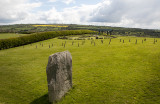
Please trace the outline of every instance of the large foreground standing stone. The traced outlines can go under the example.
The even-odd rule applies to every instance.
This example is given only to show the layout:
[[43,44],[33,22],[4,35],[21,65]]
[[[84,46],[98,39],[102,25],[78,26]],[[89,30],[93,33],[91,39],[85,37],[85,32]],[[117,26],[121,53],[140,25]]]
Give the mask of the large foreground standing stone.
[[72,57],[69,51],[65,51],[63,52],[56,53],[54,54],[49,56],[48,64],[46,70],[47,75],[48,87],[49,101],[52,102],[57,101],[55,100],[60,100],[71,87],[72,89]]

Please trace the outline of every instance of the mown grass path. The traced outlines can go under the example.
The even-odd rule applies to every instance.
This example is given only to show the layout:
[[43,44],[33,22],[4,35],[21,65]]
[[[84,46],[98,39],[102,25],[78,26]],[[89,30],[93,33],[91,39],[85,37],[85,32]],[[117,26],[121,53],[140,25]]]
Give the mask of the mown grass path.
[[[78,40],[66,40],[52,39],[36,43],[29,45],[9,49],[0,51],[0,103],[19,104],[48,104],[47,85],[46,72],[46,68],[48,60],[48,56],[54,53],[67,50],[71,52],[73,60],[73,89],[60,101],[56,103],[61,104],[125,104],[159,104],[160,102],[160,39],[155,39],[158,41],[154,43],[154,38],[146,38],[148,40],[141,42],[145,38],[132,37],[119,37],[111,40],[110,45],[109,43],[110,39],[104,39],[102,44],[101,40],[94,40],[91,45],[91,40]],[[137,38],[137,45],[135,43]],[[74,41],[73,45],[71,44]]]

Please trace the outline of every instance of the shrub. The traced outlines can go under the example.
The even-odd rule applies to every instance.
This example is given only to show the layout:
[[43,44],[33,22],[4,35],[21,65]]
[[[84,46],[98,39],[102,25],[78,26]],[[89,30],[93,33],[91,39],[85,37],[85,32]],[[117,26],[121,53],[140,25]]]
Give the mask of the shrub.
[[5,49],[16,47],[29,44],[32,43],[45,40],[48,39],[54,38],[60,36],[76,35],[86,34],[93,33],[93,31],[89,30],[66,30],[64,31],[52,31],[48,32],[34,33],[30,35],[19,37],[15,38],[5,39],[0,40],[0,50]]

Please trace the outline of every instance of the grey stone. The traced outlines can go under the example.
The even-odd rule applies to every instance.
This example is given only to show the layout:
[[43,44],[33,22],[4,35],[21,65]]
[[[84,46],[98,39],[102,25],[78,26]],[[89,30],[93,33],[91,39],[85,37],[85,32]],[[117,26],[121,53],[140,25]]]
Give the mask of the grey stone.
[[72,57],[69,51],[66,51],[57,53],[54,54],[49,56],[48,64],[46,70],[47,75],[48,89],[49,101],[52,102],[59,100],[72,88]]

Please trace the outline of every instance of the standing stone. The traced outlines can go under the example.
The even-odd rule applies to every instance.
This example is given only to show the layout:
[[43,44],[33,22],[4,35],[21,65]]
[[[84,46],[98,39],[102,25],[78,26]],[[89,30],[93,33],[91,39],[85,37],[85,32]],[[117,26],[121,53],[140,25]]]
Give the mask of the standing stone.
[[49,101],[52,102],[56,101],[61,99],[65,94],[66,93],[72,88],[72,57],[69,51],[65,51],[63,52],[56,53],[54,54],[49,56],[48,64],[46,69],[48,85],[48,89]]

